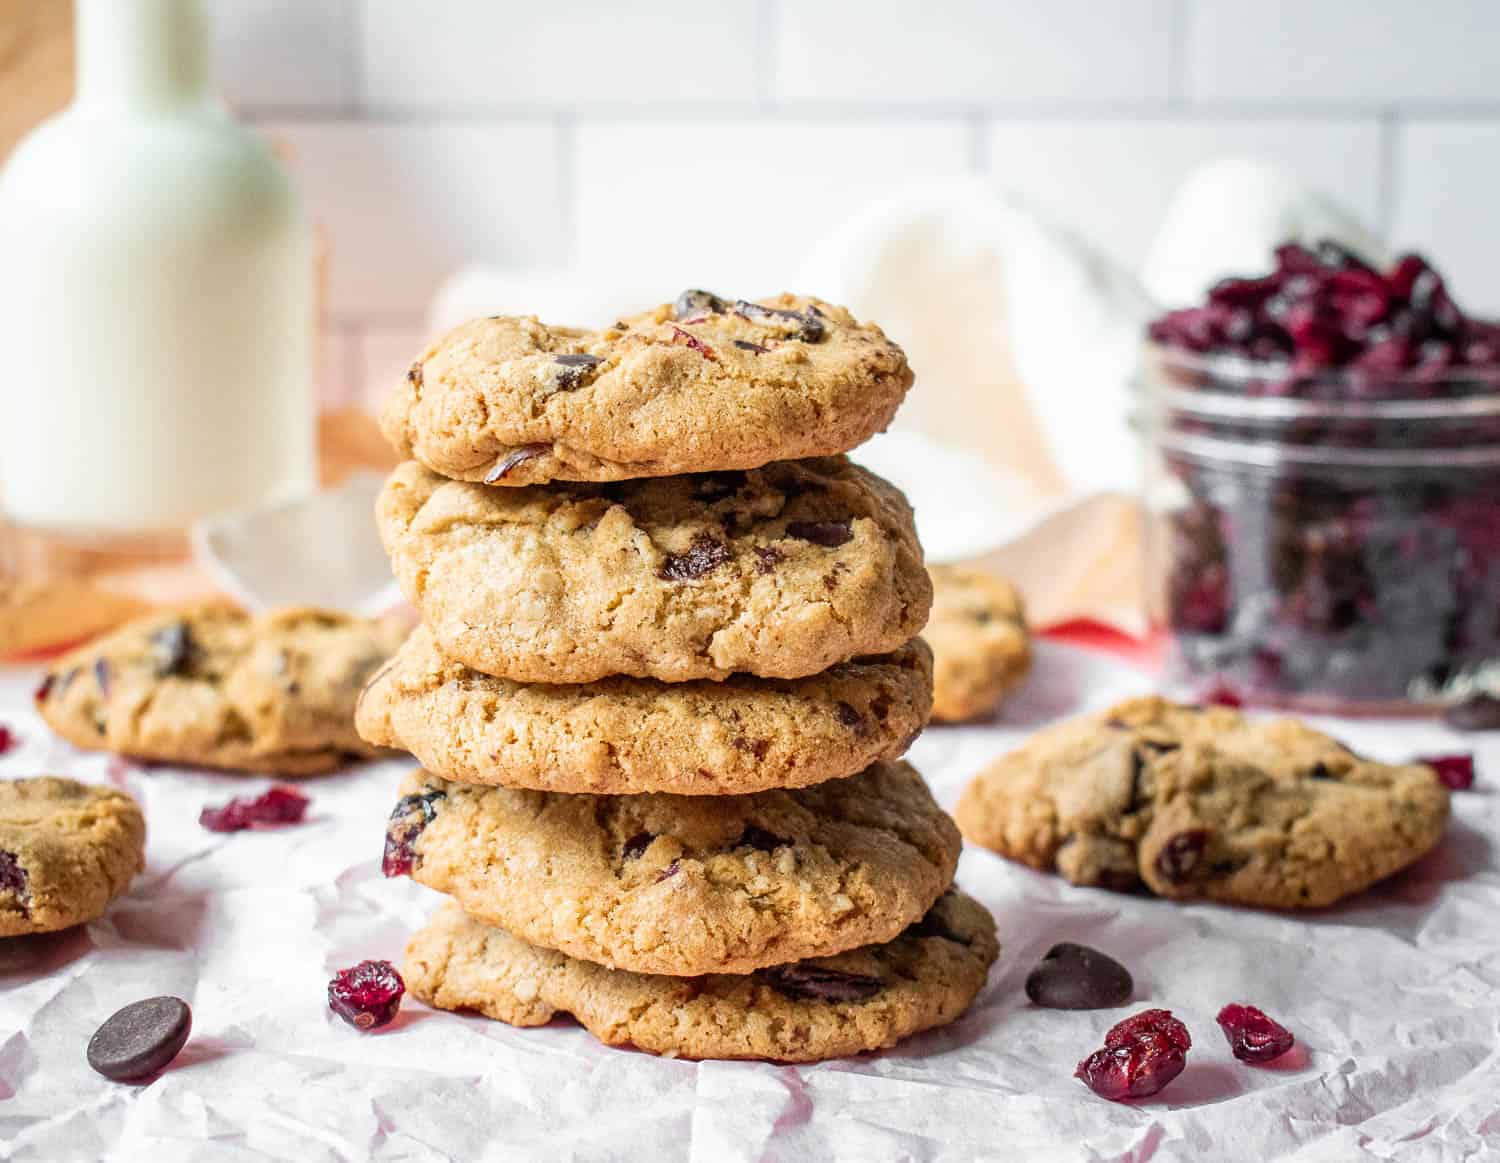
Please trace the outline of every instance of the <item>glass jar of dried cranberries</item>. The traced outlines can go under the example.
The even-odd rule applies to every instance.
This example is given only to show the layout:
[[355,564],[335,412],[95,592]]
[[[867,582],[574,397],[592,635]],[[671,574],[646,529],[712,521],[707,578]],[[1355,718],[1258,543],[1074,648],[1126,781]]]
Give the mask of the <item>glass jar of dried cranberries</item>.
[[1172,312],[1152,323],[1142,374],[1152,454],[1146,484],[1154,615],[1170,631],[1177,678],[1236,700],[1316,711],[1385,713],[1435,707],[1484,691],[1500,692],[1500,324],[1463,316],[1434,270],[1414,255],[1382,274],[1335,245],[1280,247],[1275,272],[1262,278],[1224,280],[1211,291],[1207,305]]

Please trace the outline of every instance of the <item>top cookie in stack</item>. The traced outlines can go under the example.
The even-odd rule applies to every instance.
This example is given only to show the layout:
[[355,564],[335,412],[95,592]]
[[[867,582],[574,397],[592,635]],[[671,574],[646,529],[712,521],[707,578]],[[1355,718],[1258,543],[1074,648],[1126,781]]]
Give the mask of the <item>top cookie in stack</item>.
[[[876,327],[816,299],[786,295],[752,304],[690,290],[676,301],[594,332],[505,317],[472,321],[431,345],[387,404],[382,427],[406,457],[379,499],[378,522],[399,582],[425,623],[366,691],[357,718],[365,739],[411,750],[431,772],[410,779],[387,832],[387,874],[407,873],[457,900],[408,949],[408,982],[424,1001],[533,1025],[567,1009],[607,1041],[702,1056],[816,1058],[874,1048],[957,1015],[979,987],[997,949],[987,913],[948,892],[961,840],[914,770],[897,763],[932,709],[932,655],[918,638],[933,595],[905,497],[841,455],[885,427],[913,380],[902,351]],[[681,977],[723,976],[701,1030],[686,1019],[653,1032],[617,1018],[671,1002]]]

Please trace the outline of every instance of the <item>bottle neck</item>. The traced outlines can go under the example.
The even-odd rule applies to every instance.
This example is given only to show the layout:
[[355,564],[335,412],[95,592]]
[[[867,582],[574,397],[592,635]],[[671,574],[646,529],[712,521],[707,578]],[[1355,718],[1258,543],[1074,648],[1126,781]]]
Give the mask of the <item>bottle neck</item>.
[[93,110],[158,108],[203,102],[209,93],[209,67],[206,30],[201,0],[76,0],[77,105]]

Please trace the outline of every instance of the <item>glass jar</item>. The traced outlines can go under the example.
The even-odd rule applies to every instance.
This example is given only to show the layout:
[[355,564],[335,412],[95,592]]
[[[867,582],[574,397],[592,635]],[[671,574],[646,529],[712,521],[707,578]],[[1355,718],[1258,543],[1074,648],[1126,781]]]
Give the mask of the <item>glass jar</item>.
[[1246,702],[1330,713],[1401,713],[1435,708],[1482,691],[1500,693],[1500,368],[1387,371],[1345,369],[1293,376],[1288,364],[1188,352],[1152,344],[1145,351],[1142,386],[1149,446],[1145,486],[1153,622],[1170,632],[1173,677],[1201,691],[1208,686]]

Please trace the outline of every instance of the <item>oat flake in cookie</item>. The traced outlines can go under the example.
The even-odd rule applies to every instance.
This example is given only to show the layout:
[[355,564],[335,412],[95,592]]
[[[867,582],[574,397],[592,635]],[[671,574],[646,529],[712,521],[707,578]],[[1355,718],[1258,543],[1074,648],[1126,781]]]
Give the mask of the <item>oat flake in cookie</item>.
[[1254,720],[1232,709],[1177,706],[1158,698],[1141,698],[1046,729],[984,770],[966,789],[955,815],[967,839],[1040,869],[1055,870],[1074,883],[1120,889],[1144,886],[1162,897],[1207,899],[1268,908],[1321,907],[1356,893],[1413,863],[1439,843],[1447,819],[1450,795],[1424,764],[1388,765],[1361,758],[1335,740],[1294,719]]
[[799,787],[854,774],[878,760],[899,758],[925,722],[931,705],[932,654],[919,638],[892,653],[852,660],[803,679],[776,680],[736,674],[721,682],[706,680],[670,684],[651,679],[614,677],[583,685],[523,684],[483,674],[441,656],[428,630],[420,626],[359,701],[357,727],[369,743],[408,750],[433,774],[463,782],[570,793],[739,795],[775,788]]
[[982,905],[960,892],[948,891],[921,920],[890,941],[827,958],[784,965],[745,975],[714,974],[688,978],[642,974],[610,969],[529,944],[499,929],[469,918],[456,905],[447,905],[409,941],[403,973],[413,994],[427,1004],[444,1009],[472,1010],[516,1026],[543,1026],[559,1013],[569,1013],[604,1043],[675,1057],[813,1062],[889,1047],[914,1034],[955,1021],[978,994],[999,951],[994,921]]
[[355,702],[367,679],[399,647],[403,631],[393,624],[299,606],[253,616],[219,603],[144,616],[54,662],[36,695],[36,706],[53,730],[77,746],[154,761],[296,776],[331,772],[352,758],[376,754],[353,730]]
[[691,290],[677,300],[599,331],[546,325],[531,317],[495,317],[466,323],[430,345],[385,403],[381,428],[399,452],[450,478],[504,485],[529,485],[555,480],[609,481],[761,466],[774,460],[830,455],[850,450],[885,428],[913,381],[904,353],[873,324],[859,322],[841,307],[793,294],[750,303]]
[[408,778],[388,829],[387,872],[407,871],[419,882],[453,897],[469,914],[500,926],[527,941],[603,964],[641,972],[690,975],[714,972],[742,973],[781,962],[831,954],[890,939],[924,914],[951,881],[961,845],[958,831],[913,768],[903,763],[878,763],[859,775],[802,789],[732,797],[564,795],[450,783],[419,772]]
[[133,798],[115,789],[85,784],[68,779],[45,776],[0,782],[0,938],[56,930],[98,918],[144,867],[145,822]]
[[377,504],[378,523],[402,590],[423,615],[440,652],[477,670],[521,682],[582,683],[617,674],[679,682],[741,672],[772,678],[801,678],[853,657],[893,651],[915,636],[927,619],[932,594],[908,504],[898,489],[842,457],[773,463],[760,469],[607,484],[563,484],[506,490],[447,480],[410,461],[392,474]]

